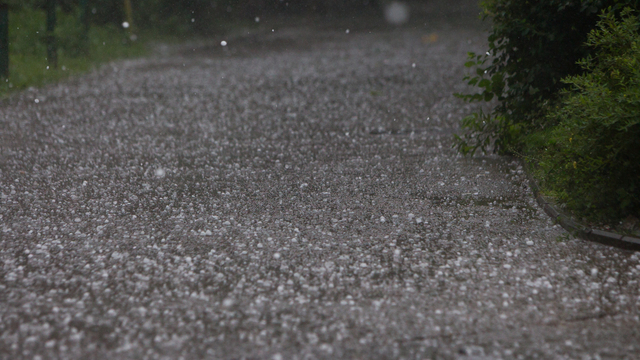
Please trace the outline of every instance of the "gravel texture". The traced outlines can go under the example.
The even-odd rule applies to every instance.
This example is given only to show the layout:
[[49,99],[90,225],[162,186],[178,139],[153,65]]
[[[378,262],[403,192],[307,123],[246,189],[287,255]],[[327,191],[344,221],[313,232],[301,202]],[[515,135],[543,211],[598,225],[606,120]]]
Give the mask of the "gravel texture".
[[395,29],[298,26],[210,41],[190,48],[166,48],[153,58],[114,63],[86,76],[41,89],[31,89],[1,102],[0,112],[0,359],[634,359],[640,354],[640,255],[573,239],[548,219],[533,197],[518,162],[497,156],[460,157],[450,146],[460,118],[474,109],[454,98],[451,92],[465,90],[462,81],[467,50],[484,51],[486,34],[468,19],[421,24]]

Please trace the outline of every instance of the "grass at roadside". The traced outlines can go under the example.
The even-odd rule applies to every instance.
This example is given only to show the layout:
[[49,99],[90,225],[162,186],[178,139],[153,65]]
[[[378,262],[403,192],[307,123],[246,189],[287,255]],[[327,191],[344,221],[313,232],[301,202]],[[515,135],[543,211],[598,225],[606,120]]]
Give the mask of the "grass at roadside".
[[0,97],[4,97],[10,93],[33,86],[40,86],[44,84],[54,82],[74,74],[85,72],[98,65],[115,59],[141,56],[146,54],[145,37],[143,36],[135,41],[130,40],[126,31],[113,25],[97,26],[92,26],[83,40],[83,28],[79,20],[79,14],[57,11],[58,22],[55,33],[58,46],[58,68],[51,68],[48,63],[45,40],[46,18],[45,11],[25,8],[9,12],[9,49],[10,59],[9,78],[0,82]]

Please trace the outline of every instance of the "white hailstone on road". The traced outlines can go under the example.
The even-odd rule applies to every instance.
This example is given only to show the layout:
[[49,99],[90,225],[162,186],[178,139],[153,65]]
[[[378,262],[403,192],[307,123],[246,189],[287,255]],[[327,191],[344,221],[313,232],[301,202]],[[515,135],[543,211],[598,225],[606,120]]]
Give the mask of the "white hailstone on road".
[[383,216],[380,217],[380,222],[382,223],[386,222],[386,218]]
[[394,1],[385,6],[384,10],[384,14],[385,20],[389,23],[393,25],[401,25],[407,22],[409,18],[409,8],[404,2]]
[[130,27],[130,24],[129,23],[125,21],[125,22],[122,23],[122,27],[126,29]]
[[400,249],[395,249],[394,252],[393,258],[394,262],[400,262],[402,253]]
[[598,270],[596,268],[592,268],[591,270],[591,274],[592,276],[596,276],[598,274]]
[[280,259],[281,256],[280,253],[274,253],[274,256],[273,254],[274,259]]
[[485,223],[485,227],[489,228],[491,224],[490,225],[490,221],[486,221]]
[[233,299],[229,298],[225,298],[222,303],[223,307],[231,307],[234,303]]
[[335,263],[332,261],[327,261],[324,263],[324,267],[329,271],[332,271],[335,266]]
[[165,176],[166,175],[166,171],[162,168],[159,168],[155,170],[155,176],[160,178]]
[[221,40],[221,46],[225,47],[226,45],[227,47],[227,42],[223,40],[222,42]]

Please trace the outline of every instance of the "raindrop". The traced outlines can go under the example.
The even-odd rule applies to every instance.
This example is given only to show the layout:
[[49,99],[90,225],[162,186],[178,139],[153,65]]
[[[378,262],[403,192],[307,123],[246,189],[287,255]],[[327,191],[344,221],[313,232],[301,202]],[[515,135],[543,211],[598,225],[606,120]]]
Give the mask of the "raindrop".
[[122,23],[122,27],[126,29],[130,27],[130,24],[129,23],[125,21],[125,22]]
[[191,21],[193,24],[195,22],[195,18],[192,18]]
[[350,33],[350,30],[348,29],[346,29],[345,33],[348,34]]
[[255,17],[255,21],[256,23],[260,22],[260,18],[259,17]]
[[411,68],[413,68],[417,67],[416,66],[415,62],[414,64],[413,62],[411,66],[413,67]]
[[385,7],[384,12],[384,16],[387,22],[393,25],[401,25],[407,22],[409,18],[409,9],[407,5],[403,2],[393,1]]

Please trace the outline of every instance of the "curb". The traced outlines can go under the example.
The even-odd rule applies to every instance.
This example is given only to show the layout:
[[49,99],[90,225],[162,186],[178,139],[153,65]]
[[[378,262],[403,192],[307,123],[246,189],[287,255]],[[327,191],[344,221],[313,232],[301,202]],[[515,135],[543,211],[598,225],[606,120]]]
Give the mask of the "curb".
[[575,221],[569,216],[560,211],[540,193],[539,188],[532,176],[525,162],[524,166],[530,186],[538,203],[550,217],[567,231],[573,235],[584,240],[590,241],[627,250],[636,251],[640,251],[640,239],[638,238],[590,228]]

